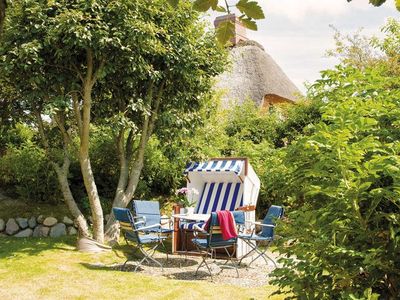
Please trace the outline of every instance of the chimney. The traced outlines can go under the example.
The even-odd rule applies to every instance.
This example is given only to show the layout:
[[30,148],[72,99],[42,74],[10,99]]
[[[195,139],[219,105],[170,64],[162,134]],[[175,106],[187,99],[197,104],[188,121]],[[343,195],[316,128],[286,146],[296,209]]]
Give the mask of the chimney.
[[237,18],[235,14],[227,14],[229,15],[220,16],[215,19],[214,24],[215,28],[218,28],[219,24],[226,21],[230,21],[234,23],[235,25],[234,33],[234,37],[230,40],[233,46],[237,45],[240,41],[247,41],[248,39],[246,35],[246,29],[243,25],[238,17]]

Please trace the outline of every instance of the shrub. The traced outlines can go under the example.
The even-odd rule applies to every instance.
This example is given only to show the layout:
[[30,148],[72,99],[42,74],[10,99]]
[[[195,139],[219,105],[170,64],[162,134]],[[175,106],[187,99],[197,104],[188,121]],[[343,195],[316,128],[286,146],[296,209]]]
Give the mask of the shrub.
[[5,185],[14,187],[17,194],[21,197],[32,200],[37,200],[47,202],[57,202],[60,196],[57,186],[57,179],[55,173],[49,163],[43,150],[39,148],[29,141],[28,141],[19,146],[20,147],[10,145],[5,154],[0,159],[0,181]]
[[284,163],[293,167],[292,184],[298,188],[293,194],[292,210],[289,214],[289,222],[284,224],[281,234],[286,237],[280,241],[279,251],[284,254],[280,260],[284,268],[275,270],[273,283],[286,288],[297,297],[303,299],[357,299],[361,298],[376,299],[379,295],[385,299],[400,298],[400,259],[398,255],[400,248],[400,144],[398,140],[400,119],[400,95],[398,79],[387,75],[384,69],[370,69],[362,72],[355,69],[338,67],[338,69],[325,72],[323,78],[314,87],[315,97],[326,100],[326,104],[322,107],[322,121],[311,127],[309,135],[301,137],[288,148]]

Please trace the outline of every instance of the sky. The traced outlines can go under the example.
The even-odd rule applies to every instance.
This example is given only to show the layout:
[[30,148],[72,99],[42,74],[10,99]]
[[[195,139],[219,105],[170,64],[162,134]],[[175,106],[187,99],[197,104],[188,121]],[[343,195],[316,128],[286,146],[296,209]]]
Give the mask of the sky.
[[267,52],[269,53],[301,91],[305,91],[303,82],[312,82],[319,78],[320,71],[334,66],[338,61],[334,58],[326,58],[326,51],[335,47],[333,38],[334,32],[330,25],[332,25],[345,35],[355,33],[358,29],[363,28],[362,32],[366,35],[379,35],[380,29],[388,17],[400,18],[400,14],[394,6],[394,0],[389,0],[379,8],[368,4],[368,0],[354,0],[349,3],[345,0],[257,0],[263,9],[266,16],[265,20],[257,20],[258,31],[247,31],[248,37],[262,44]]

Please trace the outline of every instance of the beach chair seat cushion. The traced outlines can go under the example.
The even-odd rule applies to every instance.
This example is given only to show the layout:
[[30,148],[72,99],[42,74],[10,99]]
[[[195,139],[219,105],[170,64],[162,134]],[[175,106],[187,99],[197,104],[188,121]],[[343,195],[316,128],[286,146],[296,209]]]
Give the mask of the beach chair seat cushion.
[[195,230],[195,226],[196,226],[204,230],[204,228],[206,224],[206,222],[185,222],[180,224],[180,229],[193,230]]

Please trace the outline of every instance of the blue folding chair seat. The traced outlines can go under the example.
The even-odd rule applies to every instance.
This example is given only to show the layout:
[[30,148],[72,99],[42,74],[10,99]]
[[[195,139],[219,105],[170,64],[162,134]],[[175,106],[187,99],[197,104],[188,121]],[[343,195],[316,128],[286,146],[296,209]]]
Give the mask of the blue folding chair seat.
[[[243,240],[246,244],[250,246],[251,250],[243,256],[239,262],[239,266],[242,261],[252,253],[256,251],[257,255],[248,265],[250,267],[251,264],[260,257],[264,259],[266,263],[270,260],[276,268],[276,264],[274,260],[266,254],[268,247],[274,239],[274,229],[276,225],[276,220],[282,218],[284,214],[284,209],[280,206],[273,205],[269,208],[265,217],[261,223],[252,222],[262,227],[262,232],[256,233],[254,228],[251,234],[247,234],[241,233],[238,237]],[[265,242],[266,244],[263,250],[259,249],[257,241],[258,243]]]
[[[167,254],[167,260],[168,258],[168,254],[166,250],[165,246],[163,242],[167,237],[161,235],[161,231],[156,231],[156,233],[148,233],[152,229],[158,229],[162,226],[159,224],[155,224],[148,226],[143,226],[144,221],[139,221],[135,222],[134,218],[131,213],[129,209],[125,208],[113,208],[113,212],[116,219],[119,222],[122,233],[128,245],[131,245],[139,249],[144,256],[139,262],[136,266],[134,270],[136,271],[141,264],[145,261],[149,263],[153,262],[160,266],[163,270],[162,264],[153,258],[154,253],[159,246],[162,246]],[[150,244],[155,244],[150,250],[146,250],[144,246]],[[123,265],[122,269],[124,269],[127,263],[130,259],[128,258]]]

